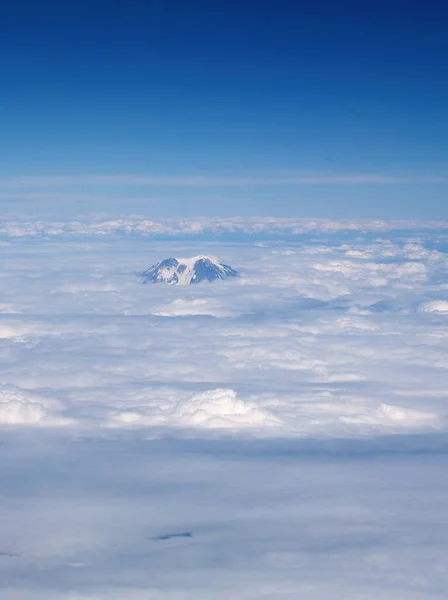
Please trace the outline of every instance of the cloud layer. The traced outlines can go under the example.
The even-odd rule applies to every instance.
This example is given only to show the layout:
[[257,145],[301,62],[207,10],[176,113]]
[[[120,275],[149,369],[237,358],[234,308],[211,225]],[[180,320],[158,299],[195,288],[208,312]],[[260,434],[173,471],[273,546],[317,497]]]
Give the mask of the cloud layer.
[[413,221],[361,220],[342,220],[268,217],[250,218],[196,218],[174,219],[150,219],[139,216],[118,216],[110,217],[100,215],[87,218],[60,220],[13,219],[0,220],[0,238],[17,238],[24,237],[45,238],[91,236],[118,236],[147,237],[155,239],[192,238],[215,240],[229,238],[233,241],[244,239],[265,241],[270,238],[285,240],[285,238],[296,239],[308,234],[321,233],[334,234],[395,232],[399,234],[404,231],[425,232],[429,230],[444,232],[448,227],[448,223],[440,221]]
[[[447,243],[442,227],[362,223],[345,224],[254,220],[163,222],[164,235],[149,234],[161,221],[142,227],[140,218],[128,217],[110,223],[101,219],[60,224],[15,222],[2,240],[0,319],[0,434],[0,594],[9,600],[205,600],[209,598],[355,600],[443,600],[447,589],[446,455],[448,426]],[[142,284],[138,274],[151,264],[170,255],[191,256],[201,253],[215,255],[241,272],[239,279],[181,287]],[[234,227],[247,236],[236,241],[219,234]]]
[[[362,436],[383,432],[446,430],[446,308],[444,276],[448,263],[441,234],[419,230],[405,234],[382,232],[381,237],[358,233],[356,238],[320,233],[317,237],[285,242],[267,239],[261,243],[139,241],[134,239],[72,240],[19,238],[3,246],[4,262],[0,330],[7,383],[25,396],[36,394],[48,400],[3,404],[3,422],[74,424],[83,427],[152,427],[208,430],[249,427],[255,435]],[[137,275],[150,264],[174,253],[188,256],[200,251],[215,254],[242,273],[239,279],[172,290],[160,285],[143,286]]]

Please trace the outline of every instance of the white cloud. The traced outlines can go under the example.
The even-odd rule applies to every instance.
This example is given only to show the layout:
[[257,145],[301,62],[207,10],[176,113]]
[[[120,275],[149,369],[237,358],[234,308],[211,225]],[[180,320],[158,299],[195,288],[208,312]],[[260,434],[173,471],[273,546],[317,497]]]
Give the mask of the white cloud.
[[[448,265],[446,254],[439,250],[425,251],[432,234],[412,233],[408,236],[358,239],[341,244],[340,236],[324,245],[318,235],[314,241],[280,245],[267,240],[264,246],[210,242],[141,242],[137,240],[56,241],[17,241],[6,247],[3,274],[3,305],[9,307],[0,322],[0,355],[7,368],[7,382],[68,404],[79,427],[104,426],[187,427],[176,412],[176,405],[185,406],[205,389],[233,389],[238,402],[249,403],[278,423],[285,435],[341,435],[341,417],[370,414],[383,404],[436,414],[437,427],[444,427],[443,391],[447,368],[445,339],[440,324],[425,322],[415,312],[440,306],[439,276]],[[214,254],[242,272],[238,281],[179,289],[142,285],[137,275],[151,262],[172,254],[187,255],[202,252]],[[360,420],[345,423],[344,435],[353,437],[388,428],[380,418],[372,425]],[[327,415],[313,409],[311,389],[318,384],[333,393]],[[273,433],[268,419],[257,426],[257,436]],[[369,386],[370,393],[359,407],[359,388]],[[411,389],[416,397],[402,407],[400,399]],[[418,431],[429,431],[434,423],[420,421]],[[404,421],[401,432],[416,430],[411,421]],[[170,386],[170,395],[165,396],[157,385]],[[334,386],[341,387],[341,395],[333,394]],[[428,390],[433,396],[427,406]]]
[[251,399],[239,399],[235,390],[227,388],[216,388],[207,390],[198,394],[188,394],[185,390],[175,389],[168,390],[152,389],[143,390],[139,397],[127,400],[134,410],[120,410],[112,412],[109,416],[110,420],[107,424],[114,427],[125,426],[139,427],[158,426],[179,428],[220,429],[246,429],[259,434],[264,435],[266,429],[281,426],[280,419]]
[[0,425],[38,425],[55,426],[71,424],[72,419],[62,417],[59,411],[63,408],[61,404],[55,400],[37,396],[34,394],[26,393],[22,390],[13,386],[0,387]]
[[180,422],[200,427],[225,428],[272,426],[278,424],[277,420],[261,409],[253,402],[249,402],[238,399],[235,391],[231,389],[221,389],[217,388],[194,396],[187,401],[179,403],[175,412]]
[[[443,447],[431,449],[431,442],[363,441],[348,446],[343,442],[244,442],[235,438],[217,444],[214,440],[203,441],[151,440],[134,437],[128,432],[124,438],[73,440],[45,435],[21,438],[21,444],[7,443],[2,446],[2,489],[0,518],[3,554],[0,558],[1,592],[15,600],[96,600],[106,598],[136,600],[166,598],[181,600],[239,597],[249,600],[300,597],[334,600],[339,598],[375,600],[379,597],[396,600],[444,598],[447,581],[445,565],[447,552],[445,496],[447,491]],[[189,532],[192,537],[162,540],[161,535]]]
[[[344,223],[267,219],[162,221],[125,217],[55,223],[14,223],[9,231],[18,236],[2,247],[0,353],[3,385],[0,389],[0,482],[0,596],[13,600],[158,600],[259,599],[302,598],[306,599],[425,600],[445,597],[447,541],[445,528],[448,340],[443,296],[447,266],[446,242],[438,227],[393,230],[391,223]],[[170,255],[187,255],[214,254],[243,273],[239,281],[181,288],[141,284],[138,274],[149,264]],[[229,242],[218,236],[221,231],[256,236],[247,243]],[[191,537],[160,538],[189,532]]]
[[340,420],[346,423],[361,424],[365,424],[377,426],[393,427],[400,426],[409,429],[413,427],[418,427],[425,423],[437,425],[438,421],[437,415],[433,413],[407,409],[399,406],[382,403],[376,408],[370,409],[364,414],[345,416],[341,416]]
[[[112,216],[98,215],[79,219],[53,221],[17,219],[3,220],[0,224],[0,234],[9,238],[25,237],[94,236],[126,236],[131,235],[147,237],[197,237],[213,239],[221,239],[228,235],[243,237],[252,241],[273,237],[279,238],[286,236],[293,238],[309,233],[323,232],[333,236],[341,232],[356,232],[367,233],[371,232],[412,231],[445,230],[448,226],[448,222],[434,221],[411,221],[361,220],[332,220],[326,219],[261,217],[257,218],[216,218],[150,219],[143,216]],[[422,258],[419,242],[410,241],[406,252],[411,256]],[[361,251],[349,247],[347,251]],[[432,251],[426,250],[427,255],[431,256]]]
[[205,315],[219,317],[230,317],[236,314],[218,302],[208,299],[198,298],[190,300],[179,298],[156,310],[153,314],[157,316],[162,316],[175,317],[184,316]]
[[419,307],[421,312],[432,312],[440,314],[448,314],[448,301],[442,300],[435,300],[423,304]]
[[37,402],[30,402],[15,395],[12,398],[9,394],[5,397],[5,393],[1,393],[0,398],[0,424],[35,424],[42,421],[46,416],[47,412],[43,405]]

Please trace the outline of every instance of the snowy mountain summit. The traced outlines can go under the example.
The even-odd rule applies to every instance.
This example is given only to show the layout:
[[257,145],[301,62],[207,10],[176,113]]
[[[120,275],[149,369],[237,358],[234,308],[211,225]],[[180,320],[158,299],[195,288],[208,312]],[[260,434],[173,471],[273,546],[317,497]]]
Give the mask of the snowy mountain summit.
[[188,259],[178,259],[171,257],[164,260],[152,266],[142,274],[146,282],[164,282],[172,285],[176,284],[183,285],[187,285],[204,281],[212,281],[229,277],[236,276],[237,272],[229,266],[224,264],[219,263],[216,259],[206,256],[198,256]]

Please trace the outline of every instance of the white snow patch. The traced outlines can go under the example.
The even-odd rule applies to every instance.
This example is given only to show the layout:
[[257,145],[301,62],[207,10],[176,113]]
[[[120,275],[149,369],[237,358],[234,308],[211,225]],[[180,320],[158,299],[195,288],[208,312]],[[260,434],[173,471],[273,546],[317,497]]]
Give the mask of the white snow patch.
[[191,258],[181,258],[177,259],[180,265],[187,267],[183,272],[179,273],[179,267],[177,268],[179,280],[178,283],[180,285],[189,285],[191,282],[195,274],[195,266],[198,261],[203,260],[208,260],[220,271],[224,274],[224,269],[215,257],[203,255],[199,255]]

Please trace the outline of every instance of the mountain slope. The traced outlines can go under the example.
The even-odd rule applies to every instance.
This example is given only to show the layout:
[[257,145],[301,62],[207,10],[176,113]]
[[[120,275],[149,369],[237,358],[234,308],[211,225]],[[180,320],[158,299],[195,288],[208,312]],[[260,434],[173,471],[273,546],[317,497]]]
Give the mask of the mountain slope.
[[176,284],[183,285],[187,285],[204,281],[214,281],[220,279],[225,279],[229,277],[236,276],[237,272],[229,266],[218,262],[215,258],[200,255],[189,259],[178,259],[171,257],[164,260],[152,266],[142,274],[146,282],[164,282],[172,285]]

